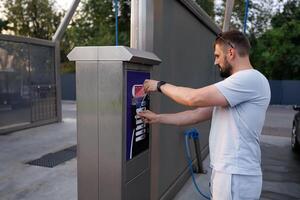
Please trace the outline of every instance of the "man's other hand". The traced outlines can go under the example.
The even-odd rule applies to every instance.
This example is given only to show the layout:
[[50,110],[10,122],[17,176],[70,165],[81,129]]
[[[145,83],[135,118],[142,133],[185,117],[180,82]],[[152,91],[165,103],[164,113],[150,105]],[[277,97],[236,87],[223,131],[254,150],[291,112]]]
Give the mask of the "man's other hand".
[[159,123],[159,115],[149,110],[145,110],[147,111],[143,111],[136,114],[139,116],[140,116],[145,123],[153,124],[154,123]]

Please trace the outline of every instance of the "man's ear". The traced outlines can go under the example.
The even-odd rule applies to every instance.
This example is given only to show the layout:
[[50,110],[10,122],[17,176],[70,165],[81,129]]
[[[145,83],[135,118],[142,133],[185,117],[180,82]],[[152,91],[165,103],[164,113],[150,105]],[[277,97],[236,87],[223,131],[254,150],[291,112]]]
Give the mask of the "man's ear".
[[231,59],[235,58],[237,52],[236,51],[234,48],[229,48],[228,51],[228,53]]

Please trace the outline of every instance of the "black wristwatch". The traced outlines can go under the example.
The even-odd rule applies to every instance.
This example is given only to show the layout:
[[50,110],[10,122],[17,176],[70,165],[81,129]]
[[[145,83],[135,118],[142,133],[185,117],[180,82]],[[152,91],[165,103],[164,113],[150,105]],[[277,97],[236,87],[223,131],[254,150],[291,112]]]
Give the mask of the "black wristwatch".
[[157,84],[157,90],[162,93],[161,89],[160,89],[162,85],[166,84],[166,82],[164,81],[159,81]]

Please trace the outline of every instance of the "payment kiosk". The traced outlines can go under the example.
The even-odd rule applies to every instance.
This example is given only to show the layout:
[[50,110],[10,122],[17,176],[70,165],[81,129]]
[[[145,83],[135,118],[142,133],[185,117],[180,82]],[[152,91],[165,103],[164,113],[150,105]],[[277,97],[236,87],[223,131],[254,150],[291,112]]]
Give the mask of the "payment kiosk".
[[142,120],[137,116],[137,112],[144,110],[149,108],[150,100],[149,96],[144,93],[143,86],[144,79],[150,79],[150,72],[153,66],[157,65],[161,62],[159,58],[152,53],[138,50],[122,46],[109,46],[105,47],[77,47],[72,50],[68,56],[69,60],[76,61],[76,90],[77,112],[77,127],[78,143],[77,147],[78,177],[78,200],[146,200],[150,199],[150,133],[149,125],[144,124]]

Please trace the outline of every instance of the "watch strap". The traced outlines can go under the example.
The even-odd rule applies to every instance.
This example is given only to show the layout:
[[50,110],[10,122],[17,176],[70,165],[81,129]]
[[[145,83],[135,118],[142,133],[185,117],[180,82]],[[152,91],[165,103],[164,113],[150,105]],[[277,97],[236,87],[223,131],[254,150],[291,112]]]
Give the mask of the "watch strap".
[[167,83],[164,81],[159,81],[157,84],[157,90],[162,93],[161,88],[162,84],[163,85]]

